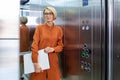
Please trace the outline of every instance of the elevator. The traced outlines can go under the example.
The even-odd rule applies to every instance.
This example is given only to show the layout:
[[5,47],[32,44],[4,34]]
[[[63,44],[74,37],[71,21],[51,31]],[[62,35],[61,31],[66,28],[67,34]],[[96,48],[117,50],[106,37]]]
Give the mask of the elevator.
[[[34,31],[36,27],[36,25],[44,23],[42,12],[42,11],[45,7],[50,6],[54,7],[57,11],[57,19],[55,20],[55,24],[59,26],[63,29],[64,37],[63,36],[64,47],[63,51],[59,54],[60,68],[61,68],[62,76],[62,80],[119,80],[120,78],[119,74],[120,74],[120,38],[119,33],[120,35],[120,27],[119,29],[120,23],[120,7],[119,9],[120,4],[120,0],[59,0],[15,0],[11,1],[9,0],[5,0],[0,3],[0,11],[1,9],[0,16],[0,69],[0,80],[19,80],[19,73],[20,75],[19,66],[19,15],[22,16],[26,16],[28,19],[28,24],[30,31],[30,45],[32,44]],[[20,1],[24,2],[20,4]]]
[[[105,24],[106,18],[106,14],[105,9],[106,11],[105,4],[105,0],[75,0],[77,1],[71,0],[62,0],[59,2],[54,1],[56,0],[49,1],[51,0],[47,0],[41,1],[43,0],[38,0],[37,3],[32,3],[35,1],[31,0],[29,1],[31,2],[27,5],[26,5],[29,11],[27,12],[26,6],[23,12],[23,16],[26,16],[31,17],[32,20],[36,21],[35,24],[30,25],[29,23],[28,25],[32,34],[31,37],[30,42],[32,42],[32,37],[34,33],[34,30],[36,26],[38,23],[42,23],[44,22],[41,11],[47,6],[54,6],[57,11],[57,19],[55,20],[55,24],[61,26],[63,30],[64,35],[63,40],[64,44],[64,48],[62,52],[59,54],[60,60],[60,66],[63,78],[63,80],[105,80],[106,72],[105,65],[107,60],[106,59],[106,34],[106,22]],[[23,6],[22,6],[23,8],[25,7]]]
[[60,64],[63,80],[119,80],[119,67],[120,67],[119,63],[120,57],[119,51],[120,45],[119,38],[119,16],[120,10],[118,6],[120,6],[120,1],[118,0],[62,0],[58,1],[54,0],[36,0],[36,2],[33,1],[35,0],[30,0],[30,3],[27,4],[23,6],[23,15],[29,17],[29,19],[33,20],[33,23],[28,25],[30,29],[31,33],[30,38],[31,36],[30,42],[31,44],[33,39],[32,39],[36,25],[40,23],[44,23],[42,12],[43,9],[48,6],[53,6],[57,11],[57,19],[55,20],[55,24],[59,26],[63,29],[64,37],[63,36],[64,47],[63,51],[59,54]]

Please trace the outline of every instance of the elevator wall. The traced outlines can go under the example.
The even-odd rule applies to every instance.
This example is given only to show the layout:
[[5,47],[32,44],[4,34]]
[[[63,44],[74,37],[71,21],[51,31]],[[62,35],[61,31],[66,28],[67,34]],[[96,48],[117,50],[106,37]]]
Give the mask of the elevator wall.
[[[64,44],[64,48],[60,55],[59,54],[60,61],[60,65],[63,77],[63,79],[72,80],[105,80],[105,36],[105,0],[75,0],[77,1],[71,0],[62,0],[59,2],[58,0],[58,2],[54,0],[53,1],[47,0],[41,1],[43,0],[39,0],[36,4],[36,5],[31,3],[29,7],[29,9],[32,11],[28,14],[26,13],[27,16],[32,17],[33,20],[38,21],[31,25],[29,23],[28,25],[32,34],[31,35],[31,41],[32,43],[32,39],[36,25],[40,23],[40,24],[45,22],[44,21],[42,15],[42,10],[47,6],[54,6],[57,11],[57,19],[55,20],[55,24],[61,26],[63,30],[64,36],[63,40]],[[33,0],[29,1],[32,2]],[[34,20],[33,18],[34,16]]]
[[[65,24],[63,30],[64,28],[64,50],[62,55],[63,59],[63,71],[65,75],[65,77],[70,77],[74,76],[78,77],[78,80],[104,80],[105,78],[105,40],[105,4],[104,0],[98,0],[100,1],[91,0],[93,1],[89,1],[89,4],[84,6],[82,1],[78,1],[78,4],[80,4],[76,6],[66,7],[72,4],[66,4],[65,7]],[[66,12],[69,11],[68,13]]]

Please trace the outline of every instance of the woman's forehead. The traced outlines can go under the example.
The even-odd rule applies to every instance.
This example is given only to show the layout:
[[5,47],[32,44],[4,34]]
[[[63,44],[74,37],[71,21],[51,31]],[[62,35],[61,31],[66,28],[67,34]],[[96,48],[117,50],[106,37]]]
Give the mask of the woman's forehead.
[[49,9],[45,9],[44,13],[45,12],[53,12]]

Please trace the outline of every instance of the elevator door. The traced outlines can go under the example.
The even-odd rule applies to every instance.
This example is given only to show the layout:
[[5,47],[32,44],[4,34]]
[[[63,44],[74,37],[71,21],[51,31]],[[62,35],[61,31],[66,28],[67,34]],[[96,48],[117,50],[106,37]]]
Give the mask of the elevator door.
[[118,0],[114,0],[114,10],[113,8],[114,12],[113,18],[114,16],[113,23],[113,66],[112,64],[113,68],[113,80],[120,80],[120,75],[119,77],[120,73],[120,68],[119,70],[120,64],[120,15],[119,17],[120,13],[120,7],[119,9],[120,4],[120,1]]

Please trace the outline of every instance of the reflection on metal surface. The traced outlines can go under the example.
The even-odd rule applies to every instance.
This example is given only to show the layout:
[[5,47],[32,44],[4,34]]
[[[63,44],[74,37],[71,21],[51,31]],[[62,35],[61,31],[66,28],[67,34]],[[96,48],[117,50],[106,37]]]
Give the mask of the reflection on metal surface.
[[0,79],[3,80],[18,80],[19,76],[19,54],[18,56],[19,52],[19,41],[17,40],[0,40],[0,76],[1,74]]
[[[0,5],[0,10],[2,10],[0,13],[0,23],[1,23],[0,27],[2,30],[0,32],[0,38],[12,38],[10,37],[18,38],[19,36],[19,31],[17,25],[18,27],[19,21],[19,17],[18,19],[19,11],[19,0],[13,1],[15,2],[9,1],[8,0],[6,4],[6,0],[5,0],[1,2]],[[16,3],[13,5],[11,4]],[[8,5],[8,7],[5,6]],[[8,10],[9,9],[11,10]]]
[[4,0],[0,2],[0,11],[1,9],[0,14],[0,80],[19,80],[19,54],[18,56],[19,52],[19,0]]
[[113,33],[110,33],[113,35],[111,35],[113,39],[113,43],[110,44],[113,44],[113,47],[110,48],[110,50],[114,51],[112,52],[111,53],[110,59],[112,63],[110,65],[112,66],[109,68],[113,70],[108,71],[112,73],[110,75],[109,73],[109,78],[112,78],[109,80],[119,80],[120,78],[120,74],[119,76],[120,72],[120,68],[119,70],[120,66],[120,7],[119,9],[120,4],[120,0],[110,0],[111,2],[108,6],[111,4],[112,4],[110,8],[111,10],[111,14],[113,14],[113,16],[109,15],[109,16],[113,18],[110,19],[113,19],[109,21],[112,21],[109,23],[111,23],[110,27],[111,26],[110,28],[112,29]]

